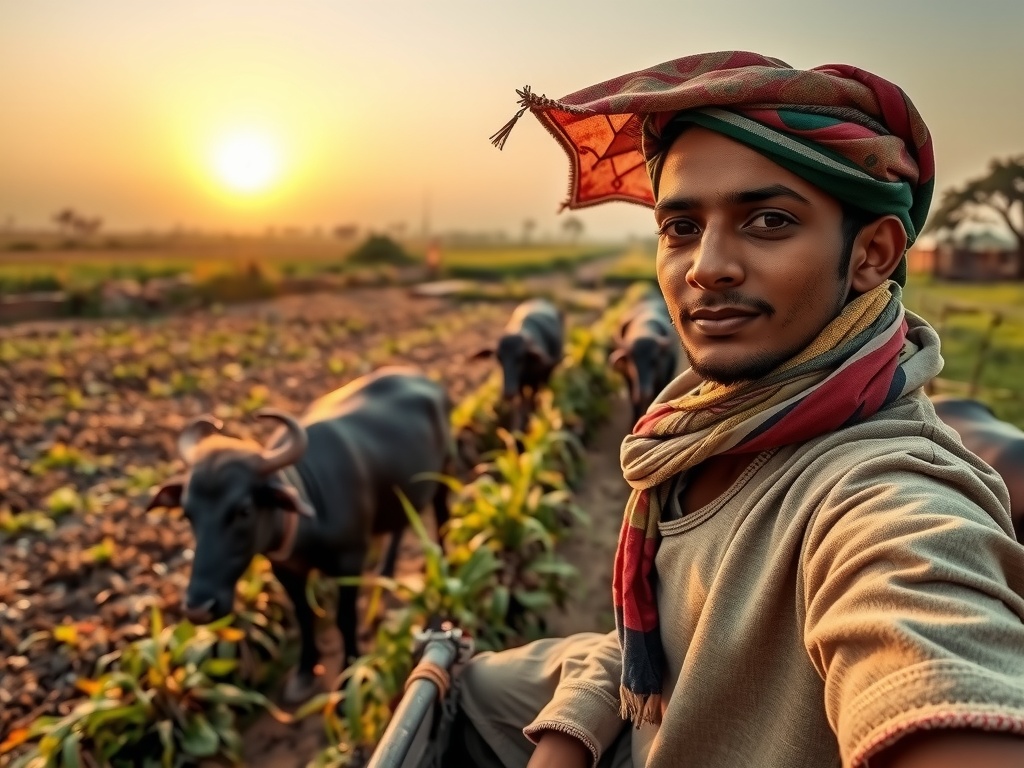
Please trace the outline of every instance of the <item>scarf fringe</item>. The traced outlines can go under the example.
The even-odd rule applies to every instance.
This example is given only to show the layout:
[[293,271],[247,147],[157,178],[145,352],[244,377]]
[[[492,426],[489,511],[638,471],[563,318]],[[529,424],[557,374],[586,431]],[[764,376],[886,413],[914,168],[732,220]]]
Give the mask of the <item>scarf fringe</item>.
[[629,690],[624,686],[620,686],[620,718],[631,721],[637,730],[646,722],[655,725],[660,725],[662,712],[662,698],[660,694],[639,694]]

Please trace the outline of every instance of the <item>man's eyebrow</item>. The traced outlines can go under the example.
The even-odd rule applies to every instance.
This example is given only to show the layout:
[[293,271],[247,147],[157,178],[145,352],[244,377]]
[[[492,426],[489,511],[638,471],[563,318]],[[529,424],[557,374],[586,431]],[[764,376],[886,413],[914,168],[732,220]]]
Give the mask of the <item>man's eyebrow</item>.
[[[730,205],[747,204],[761,202],[780,197],[786,197],[810,205],[810,201],[793,189],[782,184],[773,184],[766,187],[731,193],[725,196],[724,202]],[[668,211],[685,211],[700,208],[702,204],[701,199],[690,197],[672,197],[659,201],[655,207],[655,214]]]
[[737,193],[727,196],[726,201],[732,204],[742,204],[766,201],[778,197],[787,197],[809,205],[810,201],[796,191],[782,184],[775,184],[766,187]]

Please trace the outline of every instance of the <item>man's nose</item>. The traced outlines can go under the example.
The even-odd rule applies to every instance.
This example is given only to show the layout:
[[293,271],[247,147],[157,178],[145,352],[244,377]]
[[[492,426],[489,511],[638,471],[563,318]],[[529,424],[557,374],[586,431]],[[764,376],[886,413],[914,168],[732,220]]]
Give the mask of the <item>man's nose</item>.
[[692,262],[686,276],[689,286],[708,290],[721,290],[735,287],[743,282],[744,272],[738,254],[738,247],[729,236],[715,227],[707,226],[695,251]]

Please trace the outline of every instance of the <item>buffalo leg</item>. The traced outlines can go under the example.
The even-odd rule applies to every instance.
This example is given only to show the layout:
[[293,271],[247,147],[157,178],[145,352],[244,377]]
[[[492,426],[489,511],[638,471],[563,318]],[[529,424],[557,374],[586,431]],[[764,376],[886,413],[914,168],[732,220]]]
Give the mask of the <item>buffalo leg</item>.
[[[339,589],[337,603],[336,624],[342,639],[344,648],[345,667],[359,655],[358,646],[358,632],[356,606],[360,587],[351,585],[341,585]],[[395,541],[400,537],[396,536]]]
[[291,601],[300,633],[300,656],[297,671],[285,688],[285,698],[290,704],[304,700],[312,694],[315,681],[315,668],[319,662],[319,652],[316,644],[314,615],[306,595],[306,585],[308,573],[294,571],[275,565],[273,567],[274,574],[285,590]]
[[525,400],[525,412],[523,420],[523,430],[525,431],[529,423],[530,418],[536,413],[536,403],[537,389],[535,386],[530,388],[529,393]]

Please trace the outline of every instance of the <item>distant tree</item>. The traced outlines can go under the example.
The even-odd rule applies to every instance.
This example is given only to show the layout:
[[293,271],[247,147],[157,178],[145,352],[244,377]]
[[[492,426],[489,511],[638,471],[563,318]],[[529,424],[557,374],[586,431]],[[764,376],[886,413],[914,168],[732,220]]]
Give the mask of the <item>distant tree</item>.
[[58,230],[72,236],[79,235],[88,237],[97,233],[101,228],[103,221],[100,217],[87,218],[70,208],[64,208],[52,217],[57,226]]
[[567,216],[561,224],[563,230],[570,242],[575,243],[581,237],[584,227],[582,222],[577,216]]
[[1010,231],[1016,242],[1018,278],[1024,279],[1024,155],[992,160],[986,175],[967,182],[960,187],[952,188],[944,193],[938,209],[933,213],[925,231],[950,234],[967,221],[989,221],[996,219]]
[[411,256],[397,243],[385,235],[374,235],[369,236],[361,245],[348,255],[347,259],[350,263],[361,264],[389,264],[400,266],[415,263],[416,259]]
[[529,242],[532,234],[536,228],[536,221],[532,219],[528,218],[523,221],[523,234],[522,239],[524,244]]
[[53,216],[53,220],[57,226],[58,231],[62,233],[73,234],[76,229],[75,225],[77,221],[77,215],[73,209],[69,208],[64,208]]
[[75,223],[75,227],[77,232],[86,237],[92,236],[98,232],[102,226],[103,222],[101,218],[97,217],[90,218],[78,217]]

